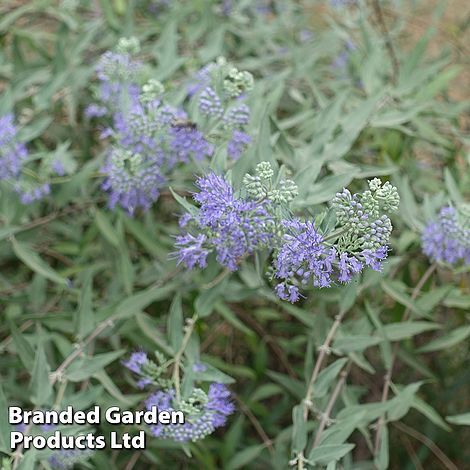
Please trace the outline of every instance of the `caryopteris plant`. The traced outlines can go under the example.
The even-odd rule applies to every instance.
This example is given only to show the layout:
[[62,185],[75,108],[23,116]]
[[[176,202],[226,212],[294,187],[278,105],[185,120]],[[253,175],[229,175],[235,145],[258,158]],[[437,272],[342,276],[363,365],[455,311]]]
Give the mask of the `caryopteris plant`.
[[[252,470],[377,469],[465,469],[469,425],[470,177],[468,150],[468,93],[460,69],[468,26],[463,5],[456,1],[457,20],[424,1],[275,1],[39,0],[20,2],[0,1],[0,468],[7,470],[138,469]],[[45,419],[72,409],[80,415],[98,410],[98,420],[45,423]],[[7,407],[30,411],[35,420],[14,421]],[[130,419],[159,414],[176,418],[168,422]],[[107,421],[107,410],[117,408],[127,420]],[[144,447],[112,444],[117,442],[144,442]]]

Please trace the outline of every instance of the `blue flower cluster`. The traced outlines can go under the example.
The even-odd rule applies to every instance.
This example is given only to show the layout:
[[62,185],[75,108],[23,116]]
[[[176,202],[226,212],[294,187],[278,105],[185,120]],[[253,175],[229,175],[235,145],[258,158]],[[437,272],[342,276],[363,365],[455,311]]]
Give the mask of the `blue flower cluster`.
[[423,252],[433,261],[439,263],[445,263],[456,266],[460,263],[466,266],[470,266],[470,218],[466,207],[462,206],[460,211],[451,206],[446,206],[441,209],[437,218],[427,224],[422,234],[422,244]]
[[54,452],[48,459],[49,464],[53,470],[70,470],[75,468],[76,464],[83,462],[90,457],[93,451],[89,449],[85,450],[75,449],[62,449]]
[[11,184],[15,192],[19,195],[20,199],[23,204],[28,204],[41,199],[50,193],[50,185],[47,183],[42,183],[34,182],[27,178],[23,171],[28,159],[28,151],[25,144],[19,141],[17,128],[14,123],[14,118],[13,114],[7,114],[0,117],[0,181],[3,180]]
[[212,173],[197,180],[196,185],[200,191],[194,195],[194,199],[200,206],[198,213],[192,216],[188,214],[183,215],[180,220],[180,226],[185,229],[185,233],[177,237],[176,242],[178,262],[192,268],[196,266],[206,267],[208,253],[215,252],[217,261],[231,271],[236,270],[240,262],[247,256],[269,245],[273,238],[274,221],[267,209],[268,201],[254,201],[241,198],[236,196],[232,187],[223,177]]
[[[216,429],[225,425],[228,416],[234,412],[235,408],[231,400],[231,393],[225,385],[218,383],[210,383],[207,392],[201,388],[195,387],[187,398],[177,397],[174,384],[169,380],[163,382],[160,376],[166,372],[166,365],[160,366],[150,360],[145,352],[137,351],[132,354],[128,360],[124,361],[123,365],[140,377],[137,386],[143,388],[148,385],[156,385],[160,388],[149,395],[145,402],[146,407],[149,411],[155,406],[161,411],[182,411],[185,417],[185,424],[174,424],[166,425],[158,424],[150,427],[150,431],[153,436],[163,439],[169,439],[177,442],[198,441],[213,433]],[[198,363],[193,365],[193,372],[203,372],[206,366]],[[161,357],[158,362],[165,363]]]
[[[109,124],[101,131],[101,138],[111,138],[111,144],[107,151],[106,163],[101,169],[105,177],[102,187],[109,195],[109,206],[113,208],[119,205],[131,216],[139,209],[147,211],[158,198],[161,188],[167,186],[170,173],[176,165],[210,158],[215,152],[214,142],[226,144],[227,154],[237,159],[251,140],[242,129],[248,123],[249,109],[243,102],[243,94],[252,87],[251,74],[239,71],[223,61],[208,65],[196,75],[196,83],[189,95],[198,103],[200,114],[199,123],[193,122],[184,109],[167,104],[163,84],[153,79],[148,80],[148,74],[143,65],[133,59],[133,55],[139,51],[139,45],[136,39],[120,39],[116,52],[106,52],[97,63],[97,75],[99,83],[96,102],[86,109],[86,116],[105,118]],[[212,86],[214,80],[221,83],[220,87]],[[206,137],[205,130],[210,137]]]
[[175,399],[175,391],[172,389],[165,391],[158,391],[149,396],[146,402],[146,406],[149,410],[155,405],[159,410],[174,411],[183,411],[185,418],[185,424],[165,425],[159,424],[151,427],[151,432],[153,436],[164,439],[170,439],[179,442],[198,441],[213,433],[216,429],[225,425],[228,416],[234,412],[235,408],[231,400],[231,393],[225,385],[218,383],[211,383],[207,393],[199,388],[195,388],[189,398],[178,403]]
[[199,209],[184,214],[180,220],[180,226],[186,231],[176,238],[176,258],[189,268],[206,267],[208,254],[215,252],[218,263],[233,271],[237,269],[241,261],[249,255],[266,248],[272,250],[272,280],[277,279],[276,292],[281,299],[295,302],[301,297],[300,288],[310,285],[317,287],[329,287],[335,283],[347,283],[367,266],[379,271],[388,253],[388,243],[392,228],[391,222],[386,213],[394,211],[398,208],[399,198],[396,188],[389,183],[382,184],[380,180],[374,179],[369,182],[369,189],[361,194],[352,194],[346,189],[336,195],[332,202],[332,207],[336,213],[337,229],[329,234],[322,234],[313,221],[305,221],[289,216],[288,205],[298,192],[295,184],[289,180],[280,180],[277,187],[273,186],[273,170],[269,163],[263,162],[257,166],[255,175],[245,175],[243,182],[247,198],[236,197],[233,187],[222,177],[212,173],[198,180],[197,185],[200,191],[194,195],[194,199],[199,205]]
[[327,242],[322,234],[320,234],[312,221],[303,222],[297,218],[293,220],[284,222],[286,230],[283,241],[274,260],[275,276],[282,281],[275,288],[277,294],[281,299],[295,302],[301,297],[299,287],[305,287],[310,283],[315,287],[330,287],[334,282],[346,283],[350,282],[354,276],[362,271],[365,266],[369,266],[375,270],[381,270],[381,263],[387,256],[387,245],[382,246],[375,250],[364,250],[359,253],[353,254],[347,251],[339,252],[338,247]]

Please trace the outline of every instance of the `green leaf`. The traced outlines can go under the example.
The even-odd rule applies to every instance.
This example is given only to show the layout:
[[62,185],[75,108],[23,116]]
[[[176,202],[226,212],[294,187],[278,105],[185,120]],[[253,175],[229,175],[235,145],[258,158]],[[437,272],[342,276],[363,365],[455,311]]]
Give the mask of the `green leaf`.
[[35,449],[31,449],[29,450],[23,454],[23,458],[21,459],[20,464],[17,468],[19,470],[35,470],[36,468],[37,450]]
[[199,317],[203,318],[211,314],[215,307],[215,306],[224,296],[228,279],[225,278],[215,286],[209,289],[203,290],[197,297],[194,303],[194,308]]
[[174,351],[178,351],[181,346],[183,337],[183,320],[182,301],[181,296],[178,292],[174,298],[171,304],[167,322],[168,335],[170,344]]
[[215,306],[215,310],[229,323],[240,331],[247,335],[254,336],[254,332],[247,327],[243,322],[239,320],[230,308],[224,303],[218,302]]
[[419,398],[420,397],[414,396],[412,403],[412,407],[428,418],[432,422],[446,431],[450,431],[451,429],[433,407],[428,404],[424,401]]
[[388,279],[381,282],[381,285],[383,289],[388,295],[401,304],[408,308],[413,312],[421,316],[426,316],[426,312],[423,312],[419,307],[401,288],[404,285],[400,282]]
[[186,198],[182,197],[179,195],[170,187],[169,189],[173,196],[176,201],[177,202],[188,212],[192,215],[196,215],[198,213],[198,209],[193,205],[188,202]]
[[314,386],[314,392],[313,394],[315,398],[321,398],[325,396],[329,388],[332,383],[336,378],[348,360],[348,358],[340,358],[325,368],[319,373],[318,377]]
[[31,395],[31,402],[40,407],[46,404],[52,395],[53,391],[49,376],[50,372],[50,368],[47,362],[46,356],[41,342],[39,342],[31,375],[30,387]]
[[388,469],[389,465],[389,442],[388,429],[387,425],[383,425],[381,429],[380,442],[379,452],[377,458],[374,460],[377,470],[384,470]]
[[120,303],[118,305],[115,310],[114,315],[116,319],[126,318],[136,314],[153,302],[167,298],[170,292],[172,292],[175,288],[175,283],[168,283],[162,287],[149,287],[149,288],[129,297]]
[[258,135],[256,152],[257,158],[256,162],[261,162],[266,161],[272,163],[276,167],[276,163],[273,157],[273,152],[270,141],[271,129],[270,121],[268,115],[268,109],[266,109],[263,115],[261,122],[261,127]]
[[141,398],[141,394],[135,395],[123,395],[119,389],[112,380],[109,376],[104,370],[100,370],[100,371],[93,374],[93,378],[97,379],[103,386],[110,395],[115,399],[129,407],[135,406],[139,402]]
[[116,248],[119,248],[120,241],[116,231],[115,227],[113,227],[109,219],[108,215],[97,209],[95,211],[95,221],[98,228],[101,233],[108,242]]
[[227,464],[225,468],[227,470],[237,470],[241,468],[246,468],[247,464],[253,465],[253,461],[259,456],[264,449],[266,445],[253,445],[255,446],[250,446],[237,453]]
[[27,370],[32,370],[35,358],[34,351],[30,344],[24,337],[13,322],[10,322],[10,329],[15,346],[18,354],[24,366]]
[[8,415],[8,404],[4,392],[3,388],[0,382],[0,452],[7,453],[10,451],[10,438],[11,426],[9,422]]
[[12,243],[13,249],[17,257],[27,265],[31,270],[60,285],[65,286],[68,284],[68,280],[61,276],[41,259],[36,252],[34,252],[30,246],[25,243],[19,242],[13,238]]
[[372,346],[380,343],[383,339],[377,336],[355,335],[349,336],[343,336],[336,339],[333,344],[333,348],[338,350],[345,354],[352,352],[358,351],[362,351]]
[[298,405],[293,408],[292,413],[293,426],[292,429],[292,452],[296,454],[302,453],[306,446],[307,442],[307,434],[306,421],[304,417],[304,409],[303,405]]
[[461,195],[456,182],[452,174],[448,168],[445,168],[444,171],[445,182],[447,189],[447,190],[453,201],[457,205],[463,202],[463,200],[462,195]]
[[408,321],[406,322],[399,322],[390,324],[384,326],[383,331],[387,339],[391,341],[399,341],[422,333],[428,331],[435,330],[441,328],[440,324],[422,321]]
[[147,232],[144,226],[137,220],[133,219],[129,217],[123,217],[123,222],[127,230],[148,252],[154,256],[159,257],[166,254],[162,249],[155,241],[151,234]]
[[204,363],[205,370],[197,373],[197,378],[203,381],[214,382],[226,384],[230,384],[236,381],[230,376],[221,371],[215,367],[209,364]]
[[398,421],[406,415],[413,404],[416,394],[421,386],[423,382],[421,381],[405,386],[390,402],[390,406],[387,417],[389,421]]
[[344,444],[336,445],[324,444],[312,449],[307,459],[313,464],[317,464],[326,465],[332,461],[338,461],[352,450],[356,446],[353,444]]
[[74,382],[77,382],[85,380],[102,370],[103,368],[123,355],[127,351],[124,349],[95,355],[92,357],[85,357],[77,360],[69,366],[65,374],[67,380]]
[[460,414],[459,415],[447,416],[446,419],[449,423],[457,425],[470,426],[470,412],[466,413]]
[[96,323],[93,310],[92,300],[93,290],[92,285],[93,279],[92,274],[89,270],[86,275],[80,292],[79,303],[78,307],[75,313],[75,330],[77,338],[80,339],[84,338],[86,335],[92,331]]
[[429,312],[429,314],[425,316],[430,319],[432,310],[441,302],[446,298],[452,289],[452,286],[448,285],[444,285],[433,289],[430,291],[425,293],[417,300],[415,305],[423,312]]
[[417,352],[431,352],[450,348],[454,346],[467,338],[470,334],[470,326],[462,326],[452,331],[448,334],[436,339],[429,342],[425,345],[417,350]]

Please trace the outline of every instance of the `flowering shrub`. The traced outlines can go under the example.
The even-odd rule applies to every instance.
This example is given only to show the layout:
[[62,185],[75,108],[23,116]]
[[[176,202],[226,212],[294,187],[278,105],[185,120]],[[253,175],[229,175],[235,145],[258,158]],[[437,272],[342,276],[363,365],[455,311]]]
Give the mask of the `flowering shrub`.
[[[196,2],[45,0],[18,6],[16,2],[0,2],[0,221],[1,264],[0,289],[0,467],[9,470],[100,468],[282,469],[347,468],[465,468],[465,444],[469,425],[467,372],[470,244],[468,110],[458,65],[465,29],[463,25],[440,25],[414,42],[415,17],[430,5],[387,2],[201,1]],[[40,414],[101,410],[101,420],[85,423],[10,422],[9,405]],[[104,417],[113,406],[134,417],[157,411],[184,417],[184,422],[108,421]],[[92,446],[94,435],[109,443],[111,435],[145,438],[145,448]],[[50,448],[33,448],[26,443],[57,437],[66,438]],[[427,53],[427,46],[439,39],[440,57]],[[452,31],[453,51],[445,51],[446,31]],[[26,439],[12,449],[12,435]]]

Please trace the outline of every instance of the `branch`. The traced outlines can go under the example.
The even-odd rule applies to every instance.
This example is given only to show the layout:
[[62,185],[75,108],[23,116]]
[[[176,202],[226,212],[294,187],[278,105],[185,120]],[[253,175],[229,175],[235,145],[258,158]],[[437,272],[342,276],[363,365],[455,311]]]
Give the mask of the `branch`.
[[[119,319],[119,313],[111,315],[111,316],[99,323],[93,332],[81,342],[77,344],[75,350],[68,356],[65,359],[55,371],[50,374],[50,379],[51,385],[54,385],[58,380],[61,381],[65,371],[84,351],[89,344],[108,328],[113,326],[115,322]],[[176,269],[163,279],[155,283],[153,287],[158,288],[173,277],[180,271]]]
[[351,367],[351,363],[349,360],[347,364],[340,374],[340,378],[337,383],[335,388],[328,402],[325,410],[321,417],[321,421],[314,440],[313,445],[313,449],[317,446],[320,440],[322,434],[329,421],[330,421],[331,413],[339,395],[345,383]]
[[182,357],[186,348],[190,338],[193,332],[195,323],[197,319],[196,313],[192,318],[188,318],[187,321],[185,334],[183,338],[181,346],[174,357],[174,361],[172,377],[174,383],[176,399],[179,403],[181,399],[180,388],[180,368]]
[[[382,392],[381,403],[383,403],[388,400],[388,395],[393,373],[394,366],[398,352],[399,342],[395,343],[391,359],[390,365],[386,373]],[[427,281],[438,266],[436,264],[432,264],[425,272],[415,287],[412,293],[411,298],[412,302],[416,299]],[[374,447],[374,455],[377,455],[380,447],[380,444],[382,428],[385,423],[385,416],[381,416],[378,420],[376,426],[376,435]],[[408,306],[403,315],[402,321],[408,321],[412,312]]]
[[346,310],[342,312],[335,316],[335,321],[330,329],[324,342],[318,349],[320,352],[314,367],[308,386],[306,395],[303,401],[304,405],[304,419],[307,420],[309,408],[312,406],[313,395],[313,391],[314,385],[317,379],[322,365],[325,358],[330,352],[330,345],[334,337],[339,326],[347,311]]

